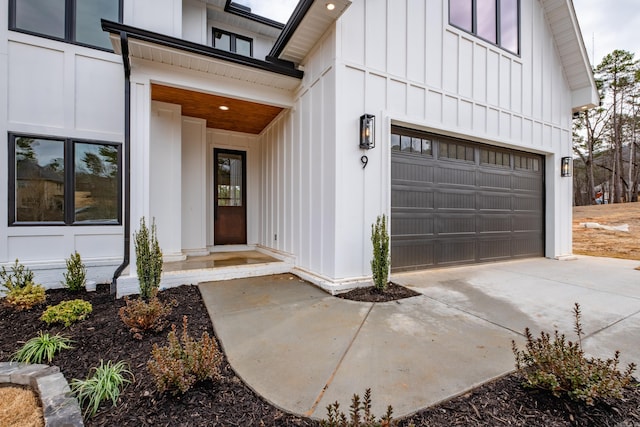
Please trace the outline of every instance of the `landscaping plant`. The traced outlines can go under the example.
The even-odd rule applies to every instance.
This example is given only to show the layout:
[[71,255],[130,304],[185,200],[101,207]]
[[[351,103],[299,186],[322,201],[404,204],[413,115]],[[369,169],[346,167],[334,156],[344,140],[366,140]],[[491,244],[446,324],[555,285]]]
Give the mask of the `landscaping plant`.
[[144,216],[140,222],[140,228],[138,232],[134,234],[134,242],[136,257],[136,267],[140,288],[140,294],[143,299],[148,300],[152,297],[153,291],[158,289],[161,277],[163,263],[162,254],[157,238],[157,232],[154,218],[150,230],[146,225]]
[[46,297],[44,287],[33,282],[33,272],[23,265],[16,259],[15,263],[9,271],[3,266],[0,270],[0,283],[5,290],[5,301],[19,310],[28,309],[45,301]]
[[188,391],[192,385],[199,381],[210,379],[215,380],[220,378],[220,367],[223,357],[214,338],[209,337],[208,332],[203,332],[200,341],[195,341],[189,336],[187,330],[187,316],[183,316],[183,329],[181,339],[176,335],[176,326],[172,324],[172,330],[168,335],[168,345],[163,347],[153,344],[152,357],[146,365],[154,378],[159,392],[170,390],[174,395]]
[[373,247],[373,258],[371,262],[372,275],[375,289],[380,292],[384,292],[387,286],[390,263],[389,246],[389,235],[387,230],[386,217],[384,214],[382,216],[378,216],[375,224],[372,224],[372,232],[371,239]]
[[90,302],[79,299],[74,299],[76,300],[64,301],[54,306],[50,306],[45,310],[40,319],[49,325],[53,323],[62,323],[65,327],[69,327],[73,323],[80,320],[84,320],[92,311],[92,306]]
[[633,379],[632,375],[635,369],[635,364],[631,363],[624,372],[619,372],[619,351],[616,351],[613,358],[604,360],[597,358],[586,358],[582,346],[583,329],[582,331],[580,306],[577,302],[574,307],[576,342],[567,341],[564,335],[555,331],[553,340],[549,334],[542,331],[539,338],[534,339],[529,329],[525,329],[526,342],[525,349],[520,351],[512,340],[512,346],[516,361],[517,372],[525,378],[525,387],[548,390],[555,396],[567,395],[572,400],[581,401],[590,406],[594,404],[596,399],[608,398],[621,399],[623,389],[631,384]]
[[162,331],[167,326],[167,317],[172,313],[172,307],[177,305],[175,300],[165,303],[161,301],[157,296],[157,292],[154,291],[152,296],[147,302],[143,298],[133,299],[125,298],[126,306],[119,309],[119,315],[121,319],[133,334],[134,338],[138,339],[142,339],[142,333],[150,330],[156,332]]
[[72,348],[70,339],[58,334],[52,336],[48,333],[39,332],[38,336],[31,339],[25,343],[23,347],[18,350],[14,355],[12,360],[21,363],[32,363],[39,364],[46,360],[47,364],[51,362],[56,353],[62,350]]
[[71,291],[79,291],[85,288],[86,284],[86,267],[82,262],[80,254],[76,250],[66,261],[66,272],[63,273],[64,277],[63,286]]
[[392,417],[393,410],[390,404],[387,408],[387,412],[384,416],[377,420],[371,411],[371,389],[366,389],[362,402],[358,394],[353,394],[348,417],[344,412],[340,411],[338,401],[327,406],[327,419],[323,419],[320,425],[323,427],[389,427],[397,424]]
[[131,383],[135,378],[124,362],[120,361],[115,364],[108,360],[105,364],[101,358],[99,367],[92,368],[94,372],[93,375],[84,380],[73,379],[71,383],[71,388],[72,392],[77,398],[81,406],[87,406],[83,415],[91,417],[96,414],[100,405],[103,400],[111,400],[114,407],[117,405],[117,400],[121,392],[127,384]]

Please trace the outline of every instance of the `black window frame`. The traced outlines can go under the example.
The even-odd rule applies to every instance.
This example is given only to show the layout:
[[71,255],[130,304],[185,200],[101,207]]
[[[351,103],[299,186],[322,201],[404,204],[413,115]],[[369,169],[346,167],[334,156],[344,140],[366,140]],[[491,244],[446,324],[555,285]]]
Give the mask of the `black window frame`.
[[[121,226],[123,214],[123,190],[122,186],[123,180],[123,156],[122,143],[109,141],[82,139],[23,133],[9,132],[8,137],[9,164],[8,171],[8,227],[35,226]],[[64,221],[45,221],[41,222],[31,221],[16,221],[16,142],[17,138],[30,138],[57,141],[62,141],[64,145]],[[75,143],[101,145],[107,145],[116,147],[118,155],[117,168],[118,166],[117,185],[118,189],[117,196],[117,221],[75,221],[75,186],[76,182],[75,157]]]
[[244,56],[243,54],[237,53],[236,39],[240,39],[249,42],[250,48],[250,53],[249,57],[253,57],[253,39],[249,37],[244,36],[225,30],[219,28],[213,27],[212,30],[212,47],[225,51],[228,50],[218,48],[215,44],[216,36],[216,32],[218,32],[229,36],[230,40],[230,49],[227,51],[229,52]]
[[486,39],[479,35],[477,31],[477,0],[470,0],[472,4],[471,16],[472,20],[472,27],[471,31],[461,27],[451,22],[451,0],[448,0],[448,11],[449,25],[474,36],[513,55],[520,57],[521,55],[521,0],[517,0],[517,52],[512,51],[502,45],[501,34],[501,0],[495,0],[496,4],[496,42]]
[[[16,26],[16,2],[21,0],[9,0],[8,27],[9,30],[53,40],[108,52],[114,52],[113,49],[106,48],[81,42],[75,40],[76,16],[76,0],[65,0],[65,23],[64,27],[65,37],[61,38],[20,28]],[[123,23],[123,6],[124,0],[117,0],[119,9],[118,14],[118,22]]]

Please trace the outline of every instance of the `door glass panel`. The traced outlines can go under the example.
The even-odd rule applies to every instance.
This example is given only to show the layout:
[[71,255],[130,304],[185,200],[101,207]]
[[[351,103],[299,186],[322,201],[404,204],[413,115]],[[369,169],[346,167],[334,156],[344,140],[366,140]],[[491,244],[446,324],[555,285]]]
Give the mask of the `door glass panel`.
[[242,156],[238,154],[220,153],[217,158],[217,202],[218,206],[242,206],[242,181],[243,177],[242,164]]

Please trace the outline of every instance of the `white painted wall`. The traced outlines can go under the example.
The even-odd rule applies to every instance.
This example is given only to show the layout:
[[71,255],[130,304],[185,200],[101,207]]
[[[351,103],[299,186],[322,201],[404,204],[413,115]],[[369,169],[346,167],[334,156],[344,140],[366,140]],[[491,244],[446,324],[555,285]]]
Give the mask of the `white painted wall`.
[[183,0],[130,0],[124,1],[123,20],[125,24],[155,32],[181,38],[182,36],[182,24],[183,20],[182,9]]
[[[6,24],[1,27],[0,36],[4,42],[0,44],[0,97],[6,101],[0,104],[0,132],[6,136],[7,132],[24,133],[53,137],[85,139],[112,142],[123,142],[124,114],[124,81],[120,55],[7,30]],[[6,219],[8,215],[6,203],[0,203],[0,217],[5,218],[0,223],[0,264],[11,264],[17,258],[35,272],[36,280],[49,287],[59,287],[65,267],[65,259],[77,249],[88,268],[88,277],[101,283],[110,281],[113,273],[123,256],[123,226],[62,226],[8,227]],[[0,199],[5,201],[9,198],[6,168],[8,160],[7,149],[0,151],[0,167],[5,173],[0,174]],[[6,3],[0,11],[0,19],[8,23]]]
[[188,255],[205,255],[209,253],[206,240],[208,224],[207,209],[207,153],[206,120],[192,117],[182,117],[182,128],[181,145],[182,149],[181,200],[182,217],[181,238],[182,252]]
[[[559,178],[559,158],[571,152],[571,94],[542,9],[538,2],[522,2],[521,56],[516,56],[448,25],[447,0],[355,0],[336,25],[336,75],[337,82],[336,117],[336,178],[337,206],[347,208],[337,211],[336,269],[334,278],[357,277],[370,274],[369,226],[380,213],[389,214],[390,176],[389,132],[392,121],[408,126],[482,142],[547,154],[547,215],[546,256],[554,257],[571,254],[571,180]],[[357,146],[358,118],[363,113],[376,114],[377,148],[365,152]],[[369,163],[364,171],[360,166],[360,156],[368,155]]]

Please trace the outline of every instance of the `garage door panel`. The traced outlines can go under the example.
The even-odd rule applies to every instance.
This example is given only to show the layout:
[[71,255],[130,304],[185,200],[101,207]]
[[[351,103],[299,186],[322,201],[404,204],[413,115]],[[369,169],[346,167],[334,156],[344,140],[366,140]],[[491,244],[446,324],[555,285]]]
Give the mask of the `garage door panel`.
[[426,237],[434,235],[434,218],[428,214],[423,214],[421,215],[407,215],[401,216],[397,215],[393,215],[391,221],[391,233],[398,238],[406,236],[414,236]]
[[476,205],[480,211],[512,211],[512,196],[510,192],[507,192],[499,194],[491,193],[483,191],[477,194]]
[[449,236],[460,235],[476,235],[476,214],[450,214],[448,215],[438,215],[436,223],[438,236],[449,235]]
[[[542,156],[422,133],[431,142],[429,155],[391,150],[391,246],[392,272],[446,265],[455,265],[544,255],[544,164]],[[393,126],[392,133],[401,133],[407,131]],[[412,137],[421,132],[410,130]]]
[[511,238],[507,237],[500,238],[492,238],[480,240],[478,242],[478,247],[479,261],[482,262],[495,261],[508,259],[512,257]]
[[393,186],[392,191],[392,206],[399,208],[409,208],[434,209],[434,195],[432,187],[426,187],[418,189],[414,187],[402,186]]
[[444,209],[467,210],[475,211],[475,193],[472,191],[468,191],[450,190],[450,192],[445,193],[440,190],[436,194],[436,205],[438,209]]
[[478,216],[477,229],[479,234],[488,233],[511,233],[512,227],[512,216],[508,214],[504,214],[498,215],[497,214],[487,215],[480,214]]
[[470,171],[461,167],[451,167],[442,166],[435,169],[435,179],[438,184],[464,186],[475,187],[476,177],[475,171]]
[[446,265],[463,264],[475,262],[476,258],[476,243],[475,239],[450,239],[446,240],[438,240],[437,250],[438,250],[436,254],[439,265]]

